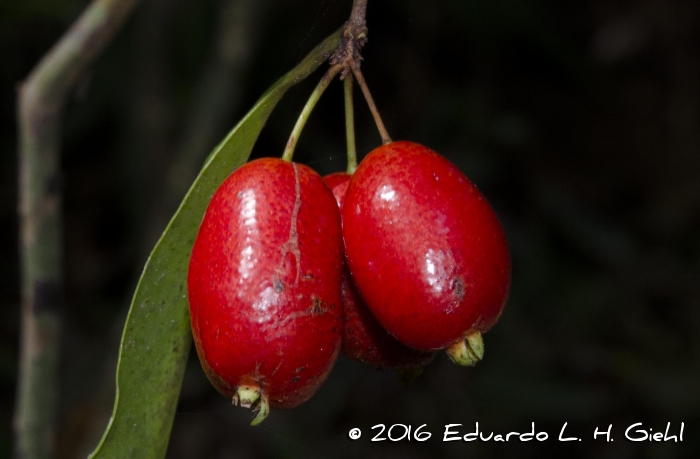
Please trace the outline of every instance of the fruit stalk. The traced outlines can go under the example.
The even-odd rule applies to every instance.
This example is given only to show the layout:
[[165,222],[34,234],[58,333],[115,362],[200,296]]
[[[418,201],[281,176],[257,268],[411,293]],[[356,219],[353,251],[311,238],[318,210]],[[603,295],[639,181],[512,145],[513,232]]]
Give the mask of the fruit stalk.
[[374,119],[376,125],[378,129],[384,145],[391,143],[392,141],[387,131],[371,94],[362,74],[362,73],[358,68],[352,70],[358,84],[362,90],[363,94]]
[[342,70],[342,66],[338,65],[333,65],[324,75],[311,95],[303,109],[293,129],[282,156],[283,160],[291,162],[298,139],[310,115],[321,96],[335,76]]
[[358,163],[357,158],[355,138],[354,119],[353,92],[353,78],[352,74],[348,74],[344,81],[345,110],[346,126],[347,152],[347,173],[352,175],[357,168]]

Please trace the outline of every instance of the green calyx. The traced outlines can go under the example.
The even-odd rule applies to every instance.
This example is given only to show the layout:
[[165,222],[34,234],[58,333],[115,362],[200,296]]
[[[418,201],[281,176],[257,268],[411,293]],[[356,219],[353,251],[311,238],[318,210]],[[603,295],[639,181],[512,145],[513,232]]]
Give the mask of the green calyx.
[[480,332],[476,330],[469,330],[460,341],[454,343],[447,348],[446,351],[451,360],[456,363],[463,366],[474,366],[478,362],[482,360],[484,355],[484,345],[482,336]]
[[269,404],[267,397],[263,396],[256,408],[253,409],[254,413],[257,409],[257,414],[251,423],[252,426],[256,426],[260,424],[264,420],[265,420],[268,415],[270,411]]
[[238,389],[232,400],[233,404],[236,405],[240,404],[241,407],[248,408],[253,407],[253,411],[258,413],[251,423],[252,427],[260,424],[268,415],[270,410],[269,406],[269,402],[266,396],[261,394],[261,389],[256,386],[249,386],[241,385]]

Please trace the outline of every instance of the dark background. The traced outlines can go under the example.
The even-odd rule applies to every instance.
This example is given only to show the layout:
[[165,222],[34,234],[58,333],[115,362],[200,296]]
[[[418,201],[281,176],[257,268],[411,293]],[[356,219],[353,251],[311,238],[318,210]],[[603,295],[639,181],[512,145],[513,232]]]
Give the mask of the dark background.
[[[392,137],[422,142],[450,158],[477,184],[495,208],[506,230],[513,257],[513,282],[510,300],[499,324],[486,335],[486,359],[473,369],[458,368],[441,355],[410,388],[402,387],[395,376],[341,358],[328,381],[313,399],[293,411],[274,411],[261,427],[249,427],[250,413],[230,406],[208,383],[193,352],[189,362],[169,450],[169,458],[433,458],[540,458],[685,458],[700,456],[700,2],[653,0],[436,0],[371,0],[368,11],[369,37],[363,70]],[[205,156],[274,80],[296,64],[317,42],[341,25],[349,13],[351,0],[145,0],[78,88],[66,112],[62,158],[65,220],[65,313],[58,440],[59,458],[83,457],[95,447],[111,410],[116,352],[126,310],[147,255]],[[12,446],[11,421],[16,387],[19,316],[15,87],[88,3],[83,0],[9,0],[0,3],[0,455],[9,458]],[[299,142],[296,159],[326,173],[344,168],[345,143],[341,85],[334,82],[316,109]],[[273,114],[252,155],[279,157],[298,113],[321,73],[289,92]],[[532,422],[551,437],[545,442],[441,442],[445,423],[462,423],[462,434],[473,430],[476,421],[484,432],[528,431]],[[427,442],[370,443],[373,424],[427,424],[434,436]],[[685,424],[684,443],[625,442],[624,429],[636,422],[656,431]],[[381,141],[358,91],[355,98],[359,154],[364,155]],[[555,440],[563,423],[583,442],[562,443]],[[614,442],[590,439],[596,426],[605,431],[611,423]],[[363,438],[351,443],[347,432],[354,427],[363,429]],[[168,173],[185,183],[172,185]],[[173,164],[191,164],[173,173]]]

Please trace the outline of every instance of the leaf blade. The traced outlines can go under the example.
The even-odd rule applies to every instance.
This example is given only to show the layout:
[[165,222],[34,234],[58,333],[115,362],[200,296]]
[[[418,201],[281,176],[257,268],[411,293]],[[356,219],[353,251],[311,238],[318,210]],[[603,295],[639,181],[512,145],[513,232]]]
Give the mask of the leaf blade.
[[324,62],[340,43],[340,28],[320,44],[298,65],[269,88],[248,113],[212,152],[148,259],[136,289],[123,332],[117,369],[117,388],[112,416],[100,442],[89,458],[100,459],[131,457],[160,459],[165,456],[185,367],[191,344],[191,337],[186,290],[186,280],[190,251],[209,200],[222,181],[236,168],[246,162],[257,138],[273,109],[287,90],[304,79]]

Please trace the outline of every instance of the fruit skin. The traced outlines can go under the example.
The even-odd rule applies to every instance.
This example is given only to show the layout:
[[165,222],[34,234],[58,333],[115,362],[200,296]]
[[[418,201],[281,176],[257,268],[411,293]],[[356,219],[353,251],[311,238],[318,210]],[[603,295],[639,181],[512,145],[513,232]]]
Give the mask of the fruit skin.
[[[433,360],[435,353],[415,350],[404,345],[389,335],[374,317],[357,290],[349,271],[345,265],[343,272],[341,288],[344,317],[344,324],[342,336],[342,353],[353,360],[383,369],[398,369],[415,368],[425,366]],[[343,171],[325,176],[324,180],[331,189],[341,211],[351,176]]]
[[263,400],[274,408],[291,408],[309,399],[327,377],[339,353],[342,324],[340,286],[342,263],[342,241],[339,212],[333,195],[317,173],[305,166],[271,158],[264,158],[245,164],[230,175],[215,193],[207,210],[193,247],[188,274],[188,288],[192,329],[197,351],[206,374],[220,392],[236,401],[239,386],[258,388]]
[[486,332],[498,320],[506,301],[510,285],[511,265],[506,239],[497,217],[484,197],[468,179],[450,162],[430,149],[415,143],[400,141],[381,146],[370,153],[360,164],[349,184],[342,213],[346,260],[359,291],[374,315],[389,333],[407,346],[421,350],[441,349],[459,341],[470,331]]

